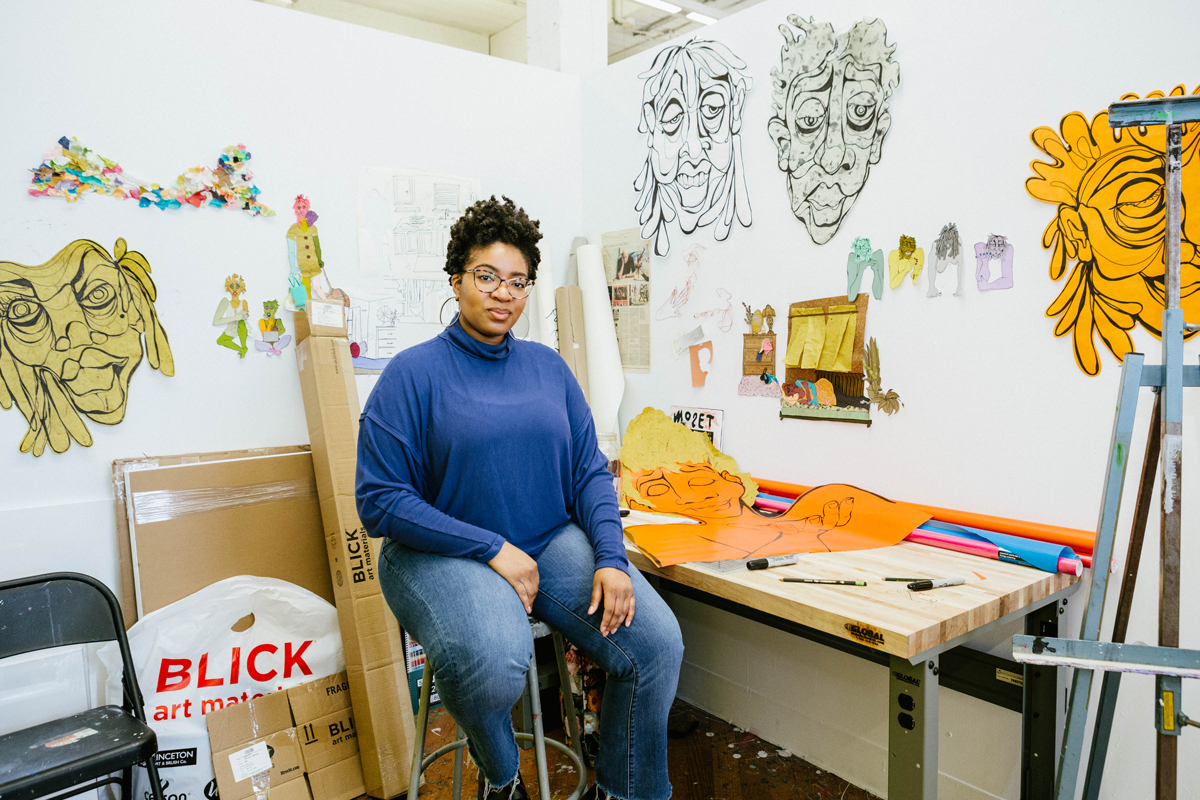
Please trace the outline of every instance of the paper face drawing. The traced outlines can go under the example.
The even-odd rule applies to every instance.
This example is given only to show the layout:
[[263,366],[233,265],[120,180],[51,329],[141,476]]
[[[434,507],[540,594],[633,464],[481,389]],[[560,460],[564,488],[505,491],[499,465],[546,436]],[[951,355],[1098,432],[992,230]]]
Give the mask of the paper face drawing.
[[[1090,122],[1077,111],[1062,118],[1058,130],[1042,126],[1031,133],[1032,142],[1051,159],[1030,163],[1037,176],[1026,179],[1026,190],[1036,199],[1056,205],[1057,211],[1043,232],[1042,246],[1051,250],[1049,277],[1058,282],[1067,272],[1068,262],[1075,262],[1060,293],[1046,311],[1046,316],[1058,318],[1054,336],[1071,336],[1078,368],[1091,377],[1102,369],[1094,333],[1120,362],[1134,347],[1128,332],[1137,326],[1161,338],[1164,284],[1165,206],[1164,194],[1165,126],[1110,129],[1107,112],[1096,114]],[[1186,319],[1195,320],[1200,314],[1200,214],[1183,212],[1180,251],[1180,304]],[[1182,193],[1184,208],[1200,199],[1200,125],[1186,124],[1182,138]],[[1169,95],[1184,96],[1186,87],[1177,85]],[[1163,92],[1151,92],[1147,98],[1162,97]],[[1137,95],[1126,94],[1121,100],[1137,99]]]
[[670,244],[666,223],[676,222],[683,234],[691,234],[698,227],[713,225],[715,239],[725,241],[735,219],[748,228],[752,220],[742,164],[740,134],[745,97],[753,82],[745,73],[745,63],[717,41],[695,40],[659,51],[650,69],[639,76],[644,82],[639,132],[647,135],[648,156],[633,186],[639,192],[636,205],[644,239],[653,239],[656,255],[668,255]]
[[824,244],[832,238],[864,187],[871,165],[879,162],[883,140],[890,127],[889,99],[899,82],[899,65],[890,58],[896,46],[886,43],[886,27],[880,20],[860,21],[848,31],[836,35],[830,23],[815,24],[796,15],[789,15],[787,23],[799,29],[798,37],[788,25],[779,26],[785,40],[781,55],[781,68],[772,68],[774,114],[768,122],[768,132],[777,149],[779,169],[785,172],[792,213],[806,226],[814,244]]
[[73,242],[44,264],[32,266],[0,261],[0,407],[10,409],[14,401],[30,427],[20,444],[20,450],[40,457],[48,443],[55,453],[65,452],[73,440],[86,447],[93,441],[83,418],[112,426],[123,421],[131,377],[145,355],[151,366],[167,376],[173,375],[173,360],[166,333],[158,319],[154,304],[157,290],[150,276],[151,268],[142,254],[127,250],[125,239],[117,239],[112,256],[98,243],[83,239]]

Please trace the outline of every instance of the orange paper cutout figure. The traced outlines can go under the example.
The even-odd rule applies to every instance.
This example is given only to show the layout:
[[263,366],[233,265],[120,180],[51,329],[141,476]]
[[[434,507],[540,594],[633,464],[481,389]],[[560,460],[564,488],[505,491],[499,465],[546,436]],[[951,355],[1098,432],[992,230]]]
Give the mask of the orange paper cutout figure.
[[708,358],[706,365],[711,366],[713,358],[713,347],[711,341],[706,341],[689,347],[692,382],[693,387],[704,387],[708,371],[703,369],[700,357],[700,353],[703,349],[708,351]]
[[765,516],[743,502],[744,485],[739,477],[727,471],[719,472],[707,463],[683,463],[675,470],[664,469],[642,470],[630,476],[636,491],[646,502],[626,499],[631,509],[676,514],[695,520],[700,524],[633,525],[625,529],[626,537],[660,568],[685,562],[751,558],[797,553],[854,551],[895,545],[931,516],[917,506],[893,501],[853,486],[838,483],[813,488],[801,496],[781,515]]
[[[1072,335],[1076,360],[1083,373],[1094,377],[1102,369],[1094,338],[1095,332],[1119,363],[1134,348],[1128,332],[1137,325],[1161,339],[1163,295],[1165,220],[1164,190],[1165,126],[1110,129],[1107,111],[1096,114],[1090,123],[1077,111],[1063,117],[1058,131],[1044,126],[1033,131],[1030,139],[1052,162],[1034,161],[1030,164],[1037,177],[1026,179],[1026,189],[1033,198],[1057,205],[1057,213],[1044,230],[1042,247],[1052,249],[1049,276],[1056,281],[1063,277],[1069,260],[1076,262],[1058,298],[1047,308],[1046,317],[1059,317],[1054,336]],[[1188,320],[1200,320],[1200,258],[1200,214],[1184,215],[1180,256],[1181,306]],[[1182,192],[1184,204],[1200,202],[1200,124],[1184,125],[1182,148]],[[1169,95],[1184,96],[1186,87],[1177,85]],[[1162,91],[1148,93],[1147,98],[1163,97]],[[1136,99],[1137,94],[1125,94],[1121,100]]]

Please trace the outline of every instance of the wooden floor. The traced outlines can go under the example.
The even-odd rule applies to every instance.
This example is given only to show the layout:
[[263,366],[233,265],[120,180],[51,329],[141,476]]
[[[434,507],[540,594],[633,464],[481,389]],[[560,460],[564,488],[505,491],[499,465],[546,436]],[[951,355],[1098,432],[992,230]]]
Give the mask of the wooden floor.
[[[675,701],[669,723],[669,770],[674,800],[869,800],[870,794],[745,731],[739,729],[681,701]],[[429,768],[419,797],[429,800],[450,800],[453,792],[453,758],[448,754]],[[578,780],[571,762],[552,748],[548,748],[551,796],[560,800],[568,796]],[[455,722],[442,707],[431,710],[425,750],[426,754],[456,738]],[[532,797],[539,798],[532,749],[522,751],[521,773]],[[477,771],[472,762],[464,766],[464,789],[461,800],[475,800]],[[562,731],[548,731],[546,735],[562,740]]]

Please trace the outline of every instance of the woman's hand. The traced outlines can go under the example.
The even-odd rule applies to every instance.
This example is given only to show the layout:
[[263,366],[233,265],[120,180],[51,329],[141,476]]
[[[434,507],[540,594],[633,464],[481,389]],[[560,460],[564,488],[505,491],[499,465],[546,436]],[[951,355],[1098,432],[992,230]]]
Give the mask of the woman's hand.
[[509,582],[517,592],[528,615],[532,613],[532,606],[538,590],[539,576],[536,562],[525,552],[506,541],[495,557],[487,563],[494,570]]
[[624,571],[611,567],[601,567],[594,572],[593,589],[590,606],[588,610],[589,615],[595,613],[603,600],[604,612],[599,631],[605,636],[615,631],[623,622],[627,628],[633,620],[635,601],[631,579]]

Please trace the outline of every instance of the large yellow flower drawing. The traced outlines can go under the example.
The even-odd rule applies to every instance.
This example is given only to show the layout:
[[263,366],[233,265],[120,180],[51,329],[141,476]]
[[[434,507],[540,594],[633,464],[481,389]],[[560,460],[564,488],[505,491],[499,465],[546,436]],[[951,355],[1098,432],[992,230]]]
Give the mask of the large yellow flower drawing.
[[[1160,339],[1163,304],[1165,217],[1164,191],[1165,127],[1111,129],[1106,111],[1096,114],[1089,124],[1085,116],[1077,111],[1063,117],[1058,131],[1042,126],[1031,133],[1032,142],[1053,160],[1030,162],[1037,177],[1026,179],[1026,190],[1036,199],[1058,205],[1057,215],[1044,230],[1042,246],[1051,250],[1050,275],[1053,280],[1061,279],[1070,260],[1076,262],[1059,296],[1046,310],[1047,317],[1059,317],[1054,336],[1072,335],[1077,365],[1089,376],[1097,375],[1101,368],[1094,332],[1119,362],[1134,349],[1128,332],[1137,324]],[[1200,203],[1200,124],[1184,126],[1182,179],[1184,205],[1181,250],[1181,305],[1188,321],[1200,321],[1200,214],[1187,215],[1187,202]],[[1186,94],[1182,84],[1169,92],[1173,97]],[[1148,98],[1165,96],[1158,91],[1147,94]],[[1126,94],[1121,100],[1136,99],[1136,94]]]

